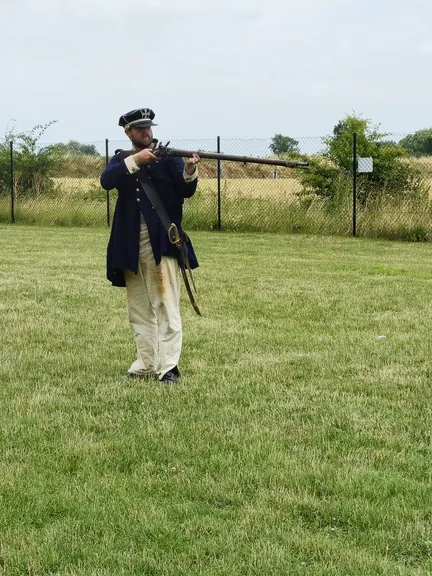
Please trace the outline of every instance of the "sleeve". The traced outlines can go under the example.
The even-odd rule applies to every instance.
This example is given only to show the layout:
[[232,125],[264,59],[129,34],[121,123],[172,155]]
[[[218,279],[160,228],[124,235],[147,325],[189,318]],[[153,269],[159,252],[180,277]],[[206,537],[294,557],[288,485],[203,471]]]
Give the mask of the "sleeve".
[[138,170],[139,168],[130,156],[123,160],[120,154],[116,154],[111,160],[101,175],[100,182],[103,189],[107,190],[111,190],[115,188],[119,188],[124,180],[126,178]]
[[173,181],[176,193],[183,198],[188,198],[194,195],[197,188],[198,180],[198,170],[196,166],[195,173],[190,176],[185,173],[185,164],[183,158],[175,157],[171,157],[167,159],[168,165],[168,172]]

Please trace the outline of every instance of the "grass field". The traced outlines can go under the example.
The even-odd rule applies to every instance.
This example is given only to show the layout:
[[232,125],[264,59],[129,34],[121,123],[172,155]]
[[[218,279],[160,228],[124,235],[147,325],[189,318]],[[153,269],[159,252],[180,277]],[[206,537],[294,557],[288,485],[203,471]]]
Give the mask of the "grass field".
[[431,405],[432,245],[331,237],[195,232],[191,234],[201,265],[195,274],[203,317],[195,316],[183,293],[184,348],[181,366],[184,377],[177,387],[126,379],[125,372],[134,357],[133,337],[127,322],[124,290],[113,288],[105,281],[104,261],[108,230],[0,225],[1,412],[0,418],[0,574],[7,576],[82,576],[291,575],[295,576],[424,575],[432,574]]

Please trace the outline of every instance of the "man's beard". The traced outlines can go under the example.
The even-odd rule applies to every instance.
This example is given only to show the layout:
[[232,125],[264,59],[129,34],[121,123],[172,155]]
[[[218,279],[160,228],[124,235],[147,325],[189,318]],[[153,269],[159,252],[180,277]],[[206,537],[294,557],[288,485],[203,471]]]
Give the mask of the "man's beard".
[[153,138],[151,134],[149,136],[145,138],[146,143],[144,144],[143,142],[144,138],[140,140],[136,140],[131,138],[131,141],[133,145],[136,149],[140,150],[151,147]]

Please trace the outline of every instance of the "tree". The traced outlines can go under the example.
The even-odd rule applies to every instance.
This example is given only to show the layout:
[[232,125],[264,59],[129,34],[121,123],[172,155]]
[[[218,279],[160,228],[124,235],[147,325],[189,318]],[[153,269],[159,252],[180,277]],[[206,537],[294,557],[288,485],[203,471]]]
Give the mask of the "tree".
[[424,156],[432,156],[432,128],[427,129],[423,129],[416,132],[407,136],[400,141],[399,145],[406,149],[410,154],[417,157]]
[[334,126],[333,133],[334,137],[337,138],[343,133],[347,131],[349,129],[346,118],[345,120],[341,120]]
[[298,146],[299,142],[293,138],[279,134],[275,134],[272,139],[272,142],[269,147],[272,152],[276,155],[287,154],[299,153],[299,149]]
[[371,121],[352,114],[339,121],[334,128],[333,135],[324,138],[325,150],[322,157],[311,159],[309,171],[302,172],[302,182],[306,194],[313,194],[333,200],[341,195],[341,189],[345,189],[347,194],[351,193],[353,133],[357,133],[357,153],[359,157],[372,157],[374,162],[373,172],[361,175],[358,187],[358,198],[360,205],[365,205],[368,200],[373,200],[384,194],[391,197],[419,197],[425,192],[425,185],[417,168],[409,164],[406,160],[407,152],[403,148],[385,140],[388,135],[379,132],[377,127],[372,126]]

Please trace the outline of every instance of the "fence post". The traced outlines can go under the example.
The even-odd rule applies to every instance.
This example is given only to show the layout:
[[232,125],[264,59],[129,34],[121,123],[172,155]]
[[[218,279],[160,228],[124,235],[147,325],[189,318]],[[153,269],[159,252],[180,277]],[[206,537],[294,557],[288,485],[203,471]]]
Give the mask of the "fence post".
[[11,219],[12,223],[15,223],[14,197],[14,169],[13,146],[13,142],[11,139],[10,144],[10,186],[11,208]]
[[[222,227],[221,222],[221,161],[217,159],[217,195],[218,211],[217,230],[220,231]],[[221,153],[220,142],[220,136],[217,136],[217,153]]]
[[352,235],[356,237],[356,229],[357,225],[356,218],[356,211],[357,189],[357,135],[355,132],[353,135],[353,169],[352,167],[353,173],[353,206],[352,229]]
[[[106,208],[107,226],[110,226],[110,192],[108,189],[106,192]],[[109,162],[109,142],[107,138],[106,137],[105,144],[106,165],[107,166]]]

